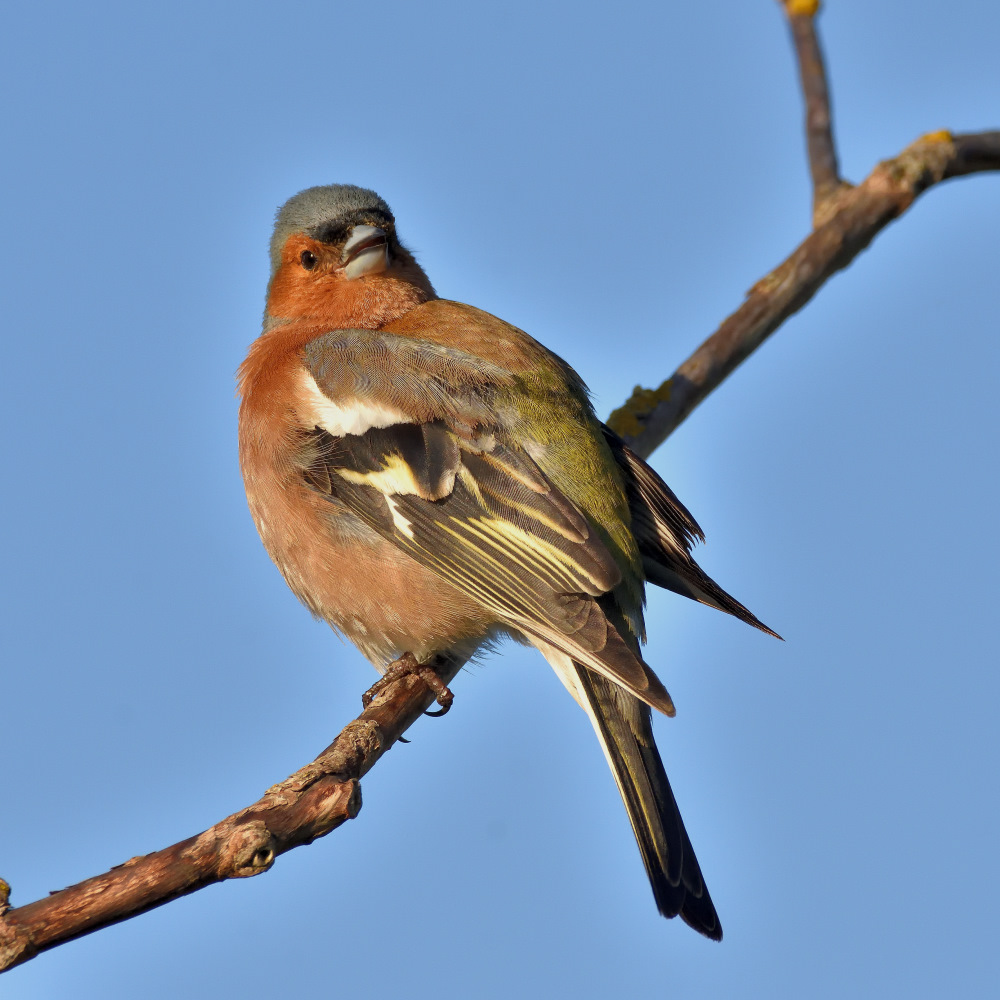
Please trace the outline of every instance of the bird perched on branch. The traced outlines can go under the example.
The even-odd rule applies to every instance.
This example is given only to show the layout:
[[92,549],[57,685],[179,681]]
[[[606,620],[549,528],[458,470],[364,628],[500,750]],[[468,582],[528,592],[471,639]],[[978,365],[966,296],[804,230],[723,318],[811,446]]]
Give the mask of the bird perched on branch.
[[450,694],[444,686],[476,651],[507,635],[536,646],[592,721],[624,800],[660,913],[680,917],[705,936],[721,940],[721,927],[653,740],[650,707],[674,715],[668,691],[642,658],[644,585],[648,581],[722,610],[771,632],[699,569],[689,552],[702,530],[660,477],[594,414],[585,385],[571,367],[525,333],[479,309],[437,298],[429,279],[397,237],[394,216],[378,194],[352,185],[332,185],[304,190],[279,209],[270,248],[271,270],[263,332],[239,370],[241,464],[250,508],[263,542],[293,591],[312,612],[352,640],[379,670],[415,670],[436,686],[443,705]]

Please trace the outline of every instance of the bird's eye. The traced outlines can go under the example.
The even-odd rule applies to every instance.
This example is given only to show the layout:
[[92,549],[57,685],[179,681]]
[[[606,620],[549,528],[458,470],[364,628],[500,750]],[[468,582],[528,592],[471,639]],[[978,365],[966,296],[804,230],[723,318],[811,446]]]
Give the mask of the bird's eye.
[[300,256],[300,260],[302,265],[306,270],[310,270],[314,269],[318,262],[316,255],[306,249]]

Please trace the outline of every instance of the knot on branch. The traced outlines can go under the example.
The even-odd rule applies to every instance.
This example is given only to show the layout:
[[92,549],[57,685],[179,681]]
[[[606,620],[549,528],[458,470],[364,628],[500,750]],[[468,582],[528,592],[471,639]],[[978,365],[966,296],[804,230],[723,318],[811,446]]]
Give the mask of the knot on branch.
[[242,823],[224,843],[220,852],[218,873],[221,878],[240,877],[250,877],[267,871],[274,863],[277,845],[275,839],[262,820],[257,819]]
[[323,836],[340,825],[346,820],[355,818],[361,809],[361,783],[354,778],[346,781],[337,781],[333,784],[322,788],[321,793],[314,798],[311,804],[312,818],[309,826],[313,837]]

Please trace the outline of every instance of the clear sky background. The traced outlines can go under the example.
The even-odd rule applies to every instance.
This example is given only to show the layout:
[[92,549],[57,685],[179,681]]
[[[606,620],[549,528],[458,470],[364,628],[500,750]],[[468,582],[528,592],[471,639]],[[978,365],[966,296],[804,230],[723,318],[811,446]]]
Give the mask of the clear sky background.
[[[605,415],[639,383],[658,384],[808,232],[809,196],[796,71],[779,7],[771,0],[676,3],[64,3],[11,6],[1,38],[4,361],[0,367],[3,467],[0,871],[18,904],[203,830],[314,756],[357,712],[372,669],[299,606],[264,553],[246,509],[236,459],[234,372],[260,325],[272,212],[291,194],[314,183],[355,182],[381,192],[442,295],[478,305],[528,330],[579,369]],[[331,995],[423,998],[995,996],[1000,887],[997,402],[1000,367],[1000,176],[977,176],[935,188],[749,361],[655,455],[655,464],[708,532],[702,565],[787,640],[783,645],[715,612],[659,592],[650,596],[648,656],[677,700],[678,718],[657,720],[658,740],[727,935],[720,946],[657,916],[624,811],[587,721],[537,654],[512,647],[458,678],[450,716],[422,720],[365,780],[361,816],[325,840],[282,857],[268,875],[218,886],[50,952],[3,977],[0,992],[9,1000]],[[844,175],[856,180],[925,131],[1000,126],[999,10],[994,0],[832,0],[822,19]]]

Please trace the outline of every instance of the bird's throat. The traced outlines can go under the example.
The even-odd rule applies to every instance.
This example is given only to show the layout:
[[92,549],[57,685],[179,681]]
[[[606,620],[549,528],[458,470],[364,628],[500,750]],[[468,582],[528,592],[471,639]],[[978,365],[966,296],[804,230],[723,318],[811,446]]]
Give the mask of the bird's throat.
[[267,326],[290,320],[323,326],[324,330],[347,329],[376,329],[403,316],[417,305],[436,297],[429,283],[417,282],[389,274],[354,280],[332,278],[317,282],[303,281],[300,275],[282,268],[275,276],[269,291],[266,315]]

